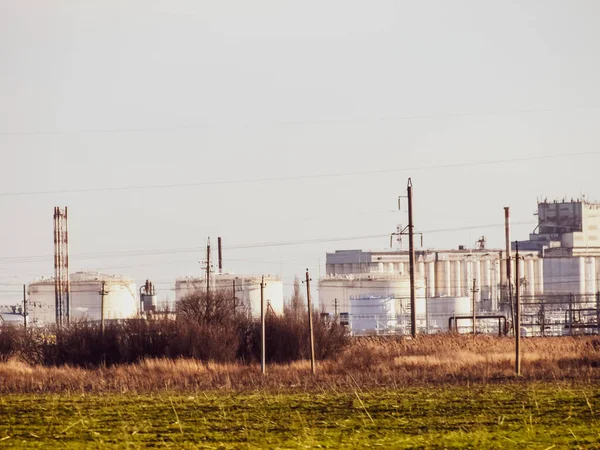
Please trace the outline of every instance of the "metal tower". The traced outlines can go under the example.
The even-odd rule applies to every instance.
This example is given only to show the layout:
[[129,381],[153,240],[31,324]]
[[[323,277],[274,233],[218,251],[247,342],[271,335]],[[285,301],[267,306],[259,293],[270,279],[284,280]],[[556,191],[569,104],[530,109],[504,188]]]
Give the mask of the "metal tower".
[[55,291],[56,323],[58,327],[69,324],[70,310],[70,293],[69,270],[69,251],[68,228],[68,220],[67,207],[62,210],[58,207],[54,207],[54,243]]

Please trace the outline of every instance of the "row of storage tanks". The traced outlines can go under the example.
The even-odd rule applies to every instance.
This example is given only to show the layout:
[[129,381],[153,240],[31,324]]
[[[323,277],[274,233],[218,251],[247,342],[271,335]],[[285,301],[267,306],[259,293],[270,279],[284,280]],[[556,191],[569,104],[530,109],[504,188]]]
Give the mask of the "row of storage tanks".
[[[349,299],[351,313],[347,315],[343,313],[339,314],[340,320],[348,324],[353,334],[363,334],[372,332],[386,334],[391,333],[406,334],[410,332],[411,321],[410,300],[406,298],[399,298],[393,295],[364,294]],[[448,331],[450,327],[460,330],[470,331],[472,327],[472,300],[468,297],[454,297],[426,298],[419,294],[416,299],[416,310],[417,328],[428,333],[444,331]]]
[[[407,275],[373,273],[336,276],[328,276],[319,280],[319,299],[323,311],[343,318],[347,315],[349,324],[354,334],[370,330],[389,331],[406,328],[410,323],[410,281]],[[454,316],[472,315],[472,297],[460,296],[429,297],[426,293],[426,287],[423,280],[415,280],[416,312],[418,327],[430,331],[447,331],[449,319]],[[472,321],[461,320],[461,326],[472,326]]]
[[[416,281],[421,283],[424,287],[428,297],[461,296],[471,296],[475,279],[475,298],[491,298],[506,279],[506,260],[494,253],[469,259],[465,258],[436,260],[434,254],[430,254],[418,257],[415,267],[416,271]],[[386,256],[378,257],[379,261],[366,263],[327,264],[327,274],[333,278],[343,279],[345,275],[354,275],[364,273],[368,273],[374,276],[388,274],[400,278],[408,275],[409,267],[409,262],[385,261]],[[527,280],[523,285],[523,295],[544,295],[544,260],[533,254],[528,254],[522,262],[521,273],[521,278]],[[514,275],[514,261],[512,261],[512,270]]]
[[[102,305],[104,301],[104,316],[106,320],[117,320],[138,317],[141,312],[156,310],[158,304],[155,290],[148,284],[138,291],[136,283],[129,278],[93,272],[78,272],[70,276],[70,321],[100,321],[102,314]],[[52,324],[56,322],[55,303],[55,289],[54,278],[40,280],[30,284],[28,288],[28,322],[40,326]],[[212,284],[215,289],[226,289],[232,291],[235,283],[235,295],[240,307],[245,309],[251,315],[255,317],[260,315],[260,285],[262,278],[255,276],[239,276],[227,274],[213,277]],[[283,286],[281,280],[274,276],[266,276],[264,292],[266,305],[278,314],[283,313]],[[204,279],[194,278],[185,278],[176,280],[175,291],[175,301],[179,300],[195,290],[206,290],[206,283]],[[105,294],[103,300],[102,295],[103,286]]]

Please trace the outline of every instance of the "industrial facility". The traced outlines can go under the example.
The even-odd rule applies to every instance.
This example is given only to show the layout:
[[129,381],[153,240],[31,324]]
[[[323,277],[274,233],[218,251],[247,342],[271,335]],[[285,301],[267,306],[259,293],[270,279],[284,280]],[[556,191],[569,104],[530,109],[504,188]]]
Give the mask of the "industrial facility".
[[[236,299],[235,304],[239,307],[239,311],[245,311],[252,317],[260,317],[261,309],[261,283],[263,280],[262,276],[227,274],[215,274],[210,276],[210,281],[211,289],[228,291],[232,293]],[[264,275],[264,295],[265,306],[273,312],[277,314],[282,314],[284,307],[283,284],[278,276],[268,275]],[[197,291],[207,291],[207,282],[206,278],[191,278],[189,277],[176,280],[175,287],[175,297],[176,303],[192,292]]]
[[[505,208],[505,249],[489,248],[483,236],[470,248],[461,244],[452,249],[415,248],[412,232],[409,250],[390,247],[384,250],[337,250],[326,254],[325,275],[318,280],[320,311],[348,326],[353,334],[402,334],[433,333],[451,330],[462,332],[506,333],[515,327],[517,313],[521,314],[519,324],[523,334],[530,336],[600,333],[600,204],[582,198],[577,200],[539,201],[537,207],[537,225],[526,240],[511,240],[509,210]],[[27,290],[28,298],[21,309],[3,313],[4,321],[42,326],[52,324],[62,325],[78,321],[119,320],[136,317],[152,318],[159,313],[156,291],[152,283],[147,280],[138,291],[132,279],[93,272],[69,273],[68,209],[54,208],[55,276],[31,283]],[[268,312],[281,315],[284,310],[283,283],[278,276],[237,275],[223,272],[222,244],[218,240],[218,274],[212,270],[210,240],[207,246],[204,277],[177,278],[174,285],[175,303],[194,291],[230,291],[235,300],[234,309],[255,318],[261,315],[261,296]],[[391,237],[406,234],[404,229],[391,233]],[[514,302],[518,296],[520,303],[519,309]]]
[[[139,304],[135,282],[126,278],[91,272],[78,272],[70,276],[70,292],[69,301],[70,305],[69,322],[86,321],[101,321],[103,308],[105,320],[118,320],[136,317],[139,312]],[[56,304],[55,279],[42,279],[29,285],[28,290],[28,322],[34,326],[44,326],[56,323]]]
[[[414,278],[416,319],[419,332],[447,331],[452,324],[459,331],[472,331],[474,314],[480,331],[503,332],[503,323],[513,323],[514,302],[517,286],[522,300],[522,324],[527,335],[555,335],[597,332],[600,326],[598,297],[600,264],[600,205],[581,199],[568,201],[542,202],[538,204],[538,225],[527,241],[519,242],[519,278],[515,281],[517,244],[507,239],[507,249],[487,249],[483,236],[472,249],[461,246],[451,250],[414,249]],[[407,334],[410,321],[410,252],[406,250],[365,251],[359,250],[339,250],[326,255],[326,274],[319,282],[319,299],[324,312],[345,318],[355,334],[370,333],[394,333]],[[351,320],[354,315],[360,316],[361,320]],[[507,238],[510,229],[507,215]],[[386,312],[381,312],[382,305],[386,305]]]

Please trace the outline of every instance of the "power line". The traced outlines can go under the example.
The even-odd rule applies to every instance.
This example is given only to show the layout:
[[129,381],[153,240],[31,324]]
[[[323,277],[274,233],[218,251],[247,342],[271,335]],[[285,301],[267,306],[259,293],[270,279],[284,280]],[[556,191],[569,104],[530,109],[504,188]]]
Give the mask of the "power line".
[[363,171],[333,173],[279,177],[271,177],[248,179],[227,180],[186,183],[163,184],[149,185],[138,185],[110,187],[30,191],[10,192],[0,193],[0,197],[31,196],[88,193],[129,191],[136,190],[159,189],[190,188],[194,187],[237,184],[247,184],[288,181],[330,178],[405,172],[412,172],[426,170],[435,170],[487,165],[525,162],[564,158],[569,158],[600,155],[600,151],[590,152],[569,153],[529,157],[493,160],[472,161],[468,162],[443,164],[405,168],[380,169]]
[[[240,250],[288,246],[361,240],[389,238],[390,233],[378,234],[338,237],[316,238],[311,239],[256,243],[244,244],[222,247],[227,250]],[[151,250],[135,250],[106,253],[71,255],[71,260],[102,259],[117,257],[136,257],[182,253],[193,253],[204,251],[204,247],[189,247],[187,248],[157,249]],[[0,264],[16,264],[46,262],[52,259],[52,255],[39,255],[37,256],[9,257],[4,257],[0,258]],[[425,234],[432,234],[436,233],[490,228],[503,227],[504,223],[496,223],[450,228],[446,228],[434,229],[422,231]],[[524,221],[520,222],[513,222],[513,225],[530,225],[538,222],[533,221]]]
[[155,126],[135,127],[96,128],[73,130],[52,130],[12,131],[0,132],[0,136],[33,136],[56,135],[83,134],[139,133],[191,131],[201,129],[228,128],[247,128],[265,126],[323,125],[330,124],[347,124],[360,122],[365,123],[375,123],[427,119],[451,118],[460,117],[473,117],[518,114],[549,113],[558,111],[563,112],[582,110],[592,110],[600,108],[598,105],[573,105],[568,107],[554,108],[526,108],[509,110],[481,111],[466,111],[432,112],[420,114],[414,114],[392,117],[375,117],[351,119],[339,119],[287,120],[271,121],[267,123],[246,123],[232,124],[200,123],[159,127]]

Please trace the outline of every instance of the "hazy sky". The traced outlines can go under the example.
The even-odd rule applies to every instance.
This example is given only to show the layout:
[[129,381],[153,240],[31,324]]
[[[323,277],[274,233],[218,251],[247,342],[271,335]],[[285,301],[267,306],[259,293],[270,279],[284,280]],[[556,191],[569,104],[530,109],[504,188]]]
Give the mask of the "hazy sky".
[[[416,228],[426,231],[454,228],[458,231],[425,233],[426,247],[472,245],[484,233],[492,246],[503,246],[503,227],[475,228],[503,222],[503,206],[512,206],[515,239],[525,239],[533,226],[537,197],[600,196],[597,174],[600,157],[600,7],[599,1],[350,1],[232,1],[132,0],[60,1],[0,0],[0,211],[0,302],[13,302],[15,285],[53,274],[52,207],[69,206],[72,270],[101,270],[155,281],[167,296],[177,276],[200,275],[206,236],[223,236],[225,246],[388,234],[407,221],[405,211],[397,211],[397,196],[404,194],[408,176],[414,183]],[[295,275],[309,267],[316,279],[326,251],[348,248],[384,248],[390,243],[387,237],[349,241],[225,250],[226,269],[239,273],[282,273],[288,291]],[[114,191],[71,192],[90,189],[266,179],[284,180]],[[314,178],[297,177],[358,172],[363,174]],[[65,193],[22,195],[12,193],[58,191]],[[500,160],[509,162],[474,165],[464,163]],[[148,250],[148,255],[132,256],[138,250]]]

